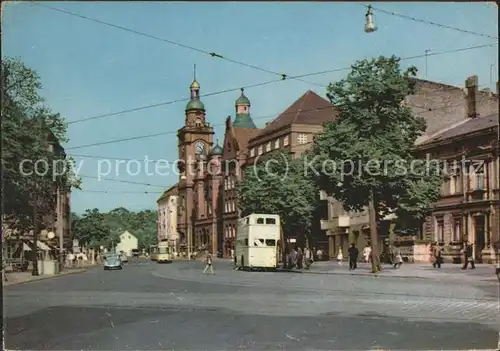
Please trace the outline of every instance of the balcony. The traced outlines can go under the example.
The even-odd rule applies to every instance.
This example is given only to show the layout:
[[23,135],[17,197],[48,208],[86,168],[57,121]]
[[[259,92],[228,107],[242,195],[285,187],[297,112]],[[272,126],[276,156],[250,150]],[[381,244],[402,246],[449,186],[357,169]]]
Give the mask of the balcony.
[[321,230],[329,230],[337,228],[346,228],[350,226],[350,217],[346,215],[342,215],[344,216],[335,217],[330,220],[321,220],[320,222]]

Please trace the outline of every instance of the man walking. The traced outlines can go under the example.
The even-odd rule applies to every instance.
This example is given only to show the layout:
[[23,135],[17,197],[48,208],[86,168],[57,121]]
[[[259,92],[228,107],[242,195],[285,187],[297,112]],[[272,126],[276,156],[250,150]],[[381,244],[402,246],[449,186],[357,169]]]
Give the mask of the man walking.
[[351,246],[348,251],[349,259],[349,270],[355,270],[357,267],[357,261],[359,253],[358,249],[356,248],[354,243],[352,243]]
[[203,274],[205,274],[210,267],[210,269],[212,275],[214,274],[212,264],[212,255],[210,251],[208,250],[207,249],[207,253],[205,261],[206,265],[203,271]]
[[464,250],[463,248],[464,256],[464,266],[462,267],[462,271],[463,270],[467,269],[468,264],[470,263],[471,267],[471,269],[475,269],[475,264],[473,254],[473,246],[466,241],[464,243]]

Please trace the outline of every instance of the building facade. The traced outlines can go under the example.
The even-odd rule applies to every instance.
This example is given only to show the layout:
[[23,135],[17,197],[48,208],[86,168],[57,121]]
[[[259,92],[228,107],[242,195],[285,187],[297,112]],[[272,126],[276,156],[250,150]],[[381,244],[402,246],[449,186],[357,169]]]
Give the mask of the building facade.
[[177,185],[174,185],[166,190],[157,201],[157,239],[158,243],[168,241],[178,250],[182,244],[180,236],[177,230],[177,209],[178,195]]
[[[466,137],[468,128],[480,128],[479,125],[488,124],[487,119],[495,119],[498,112],[498,94],[478,90],[477,78],[467,80],[465,88],[456,87],[418,79],[416,94],[406,97],[405,104],[410,107],[415,115],[421,116],[426,120],[427,128],[425,132],[416,142],[416,153],[425,158],[427,152],[431,158],[443,158],[439,154],[446,151],[440,150],[445,144],[450,146],[450,150],[455,150],[455,156],[451,152],[448,157],[466,157],[462,150],[467,150],[470,157],[479,151],[478,146],[470,148],[469,144],[471,139]],[[395,242],[400,245],[404,256],[410,261],[417,261],[428,262],[430,258],[430,249],[432,241],[443,242],[435,239],[438,232],[447,232],[445,252],[448,261],[457,261],[459,257],[459,243],[462,239],[460,234],[454,235],[461,240],[453,241],[451,234],[452,221],[449,213],[442,216],[443,220],[436,220],[434,215],[430,215],[426,221],[426,227],[421,229],[424,234],[420,238],[397,235],[393,230],[391,218],[385,218],[379,225],[380,242],[378,247],[382,251]],[[361,248],[369,242],[369,221],[368,212],[348,213],[344,210],[342,205],[332,200],[329,209],[329,220],[322,224],[329,237],[329,254],[331,258],[335,257],[340,247],[345,252],[350,243],[356,243],[357,247]],[[444,191],[443,197],[435,206],[439,206],[443,202],[451,206],[456,206]],[[485,139],[485,144],[490,145],[492,141],[492,135],[490,130],[490,136]],[[441,229],[443,222],[447,223],[446,231]],[[498,192],[492,188],[490,198]],[[449,208],[440,213],[457,211]],[[488,117],[483,120],[476,117]],[[485,153],[493,155],[493,151]],[[466,228],[461,225],[456,228]],[[443,185],[444,189],[450,186]]]
[[132,250],[137,249],[138,249],[138,239],[134,235],[127,231],[126,231],[120,235],[120,242],[116,244],[115,251],[117,253],[123,252],[128,256],[132,256]]
[[443,247],[445,262],[460,262],[464,239],[473,244],[473,254],[476,261],[490,263],[495,261],[495,252],[499,241],[500,225],[500,181],[499,138],[498,94],[488,93],[491,100],[497,99],[496,109],[486,104],[479,104],[477,97],[479,95],[477,77],[473,76],[466,81],[466,95],[467,117],[460,122],[438,132],[416,146],[416,150],[420,155],[444,161],[449,175],[441,187],[441,198],[434,206],[430,214],[426,219],[421,239],[424,243],[435,242]]
[[278,149],[285,149],[298,156],[312,145],[314,135],[322,131],[324,122],[335,118],[334,109],[329,102],[311,91],[307,92],[264,128],[259,130],[250,116],[251,103],[242,89],[240,96],[235,102],[235,116],[233,120],[230,115],[226,120],[224,139],[221,145],[213,142],[213,129],[207,121],[205,108],[199,97],[200,86],[196,80],[191,84],[191,100],[187,103],[185,124],[178,132],[179,157],[182,161],[179,167],[177,229],[191,252],[206,249],[228,256],[234,250],[237,222],[240,214],[236,190],[236,183],[242,180],[244,167],[256,161],[259,155]]

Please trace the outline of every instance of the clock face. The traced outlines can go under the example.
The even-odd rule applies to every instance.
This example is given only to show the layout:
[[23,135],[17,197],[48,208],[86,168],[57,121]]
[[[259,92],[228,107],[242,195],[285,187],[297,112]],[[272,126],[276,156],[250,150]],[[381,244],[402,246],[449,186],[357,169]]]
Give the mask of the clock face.
[[195,144],[195,150],[196,154],[200,155],[201,154],[204,152],[204,143],[200,141]]

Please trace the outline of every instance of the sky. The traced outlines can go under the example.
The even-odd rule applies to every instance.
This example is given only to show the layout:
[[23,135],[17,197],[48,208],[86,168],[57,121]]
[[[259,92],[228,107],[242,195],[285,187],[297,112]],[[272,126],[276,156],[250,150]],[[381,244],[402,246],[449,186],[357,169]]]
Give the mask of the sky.
[[[359,3],[323,2],[206,2],[46,2],[50,6],[209,52],[215,52],[227,58],[290,76],[348,67],[357,60],[388,55],[408,57],[440,52],[498,42],[498,40],[422,23],[375,11],[374,18],[378,31],[368,34],[364,32],[366,8]],[[69,122],[89,117],[187,98],[195,64],[197,79],[204,94],[275,80],[276,75],[209,56],[199,51],[184,48],[166,42],[24,2],[3,3],[2,40],[2,56],[18,57],[40,76],[43,87],[41,94],[53,111],[59,112]],[[172,163],[177,159],[176,131],[184,125],[186,101],[69,124],[66,152],[75,158],[83,182],[82,191],[74,190],[72,196],[72,211],[82,213],[90,207],[106,211],[122,206],[131,210],[154,209],[161,192],[177,182],[176,171],[154,173],[154,164],[144,160],[166,160]],[[498,75],[498,47],[494,46],[428,57],[420,58],[402,61],[402,66],[415,65],[419,70],[419,77],[461,87],[468,76],[478,74],[480,86],[494,90]],[[497,37],[498,9],[494,4],[483,3],[375,2],[374,7],[432,22]],[[324,97],[327,83],[344,78],[348,69],[304,78],[307,82],[289,80],[247,89],[245,93],[251,102],[251,114],[258,127],[273,119],[309,89]],[[234,114],[234,101],[239,97],[239,90],[202,98],[208,120],[215,128],[215,138],[223,139],[225,117]],[[77,146],[172,131],[164,135],[82,148]],[[115,180],[140,183],[136,185]],[[106,179],[94,179],[100,175]]]

